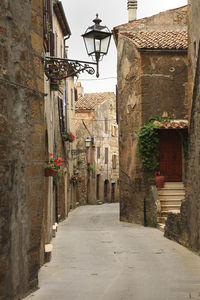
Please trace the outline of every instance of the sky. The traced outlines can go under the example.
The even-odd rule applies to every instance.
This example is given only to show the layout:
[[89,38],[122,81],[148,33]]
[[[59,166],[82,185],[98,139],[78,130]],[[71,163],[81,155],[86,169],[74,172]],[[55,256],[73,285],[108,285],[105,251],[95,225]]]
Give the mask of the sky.
[[[62,0],[63,5],[65,12],[72,34],[68,41],[69,50],[68,51],[68,58],[87,61],[92,61],[91,57],[88,56],[85,47],[83,39],[81,36],[86,30],[90,26],[94,24],[92,21],[95,17],[97,12],[102,21],[101,25],[106,25],[111,31],[114,27],[128,22],[127,4],[127,0]],[[81,82],[85,93],[106,92],[115,92],[117,80],[116,78],[117,74],[117,53],[114,41],[112,39],[108,53],[100,63],[100,75],[97,80],[96,75],[89,75],[85,72],[79,76],[80,77],[76,80]],[[138,0],[138,4],[137,19],[153,15],[166,10],[182,6],[187,4],[187,0]]]

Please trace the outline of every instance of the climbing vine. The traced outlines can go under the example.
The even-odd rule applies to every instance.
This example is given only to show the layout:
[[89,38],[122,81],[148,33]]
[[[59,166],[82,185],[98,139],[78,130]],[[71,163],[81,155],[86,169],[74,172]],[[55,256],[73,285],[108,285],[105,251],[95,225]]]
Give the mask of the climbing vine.
[[167,121],[169,122],[169,119],[168,119],[161,117],[153,117],[145,124],[140,128],[138,136],[137,147],[137,153],[139,157],[140,157],[144,167],[144,171],[155,171],[158,167],[158,162],[157,158],[159,155],[159,142],[158,133],[155,129],[159,128],[160,126],[156,124],[155,120],[163,123]]

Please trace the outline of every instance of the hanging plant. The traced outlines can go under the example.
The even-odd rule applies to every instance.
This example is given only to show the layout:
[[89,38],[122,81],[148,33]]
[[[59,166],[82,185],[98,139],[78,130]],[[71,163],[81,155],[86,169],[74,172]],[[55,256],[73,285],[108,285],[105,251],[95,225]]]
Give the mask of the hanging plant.
[[151,172],[157,170],[159,164],[157,159],[159,155],[159,143],[158,132],[155,130],[161,126],[157,123],[155,121],[161,122],[162,123],[169,122],[169,119],[164,118],[160,117],[153,117],[145,124],[140,128],[138,136],[137,147],[137,153],[139,157],[140,157],[144,167],[144,171],[149,172]]
[[67,130],[66,132],[62,134],[62,137],[64,141],[66,141],[73,142],[75,139],[75,137],[72,132]]
[[77,159],[77,163],[80,164],[84,163],[83,162],[83,161],[79,156]]
[[70,183],[74,185],[72,186],[76,186],[82,181],[81,177],[77,176],[79,175],[73,174],[72,175],[70,179]]
[[55,176],[60,170],[64,160],[60,157],[56,158],[52,153],[49,153],[49,162],[45,164],[45,176],[47,177],[51,176]]
[[88,170],[91,171],[95,171],[95,166],[92,164],[88,164]]

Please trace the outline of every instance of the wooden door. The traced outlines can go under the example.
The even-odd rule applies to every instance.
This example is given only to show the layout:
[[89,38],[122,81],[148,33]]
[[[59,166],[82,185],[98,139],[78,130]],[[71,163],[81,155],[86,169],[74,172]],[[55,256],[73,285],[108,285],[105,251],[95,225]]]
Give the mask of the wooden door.
[[104,201],[107,202],[108,198],[108,180],[105,180],[104,185]]
[[96,193],[96,197],[98,201],[100,197],[99,196],[99,192],[100,188],[99,190],[100,182],[100,174],[97,175],[97,180]]
[[115,202],[115,183],[112,183],[111,197],[111,202]]
[[160,171],[165,177],[165,181],[182,181],[182,150],[181,137],[179,133],[177,131],[173,130],[163,130],[163,131],[159,133],[160,143],[159,169]]

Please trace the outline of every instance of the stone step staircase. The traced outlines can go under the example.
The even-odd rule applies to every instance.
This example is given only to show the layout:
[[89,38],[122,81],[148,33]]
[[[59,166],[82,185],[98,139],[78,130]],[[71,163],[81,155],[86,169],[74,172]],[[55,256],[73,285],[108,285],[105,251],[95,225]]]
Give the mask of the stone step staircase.
[[165,182],[164,187],[159,189],[158,188],[159,201],[160,199],[161,212],[159,216],[157,216],[157,227],[164,232],[165,222],[169,213],[175,213],[175,214],[180,212],[180,208],[182,200],[185,198],[185,188],[183,182]]

